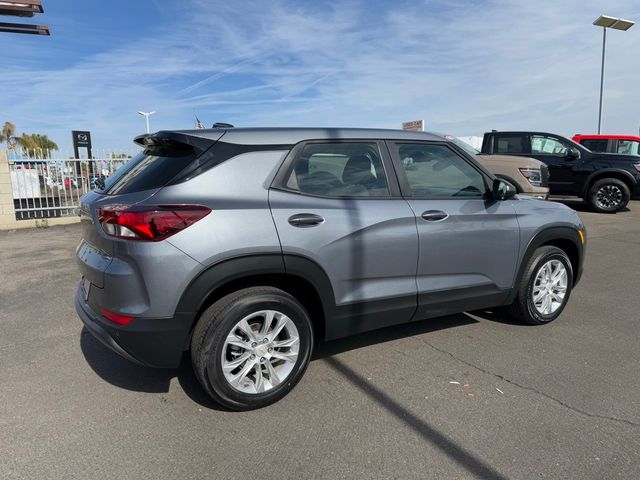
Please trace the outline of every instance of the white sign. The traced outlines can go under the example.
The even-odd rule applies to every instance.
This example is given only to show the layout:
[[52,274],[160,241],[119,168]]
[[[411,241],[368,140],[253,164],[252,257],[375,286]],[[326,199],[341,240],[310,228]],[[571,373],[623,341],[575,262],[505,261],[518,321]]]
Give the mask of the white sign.
[[402,122],[402,129],[404,130],[417,131],[424,131],[424,120],[416,120],[412,121]]
[[10,178],[13,194],[13,199],[38,198],[42,196],[41,191],[38,171],[35,169],[25,169],[23,165],[17,168],[19,169],[10,170]]

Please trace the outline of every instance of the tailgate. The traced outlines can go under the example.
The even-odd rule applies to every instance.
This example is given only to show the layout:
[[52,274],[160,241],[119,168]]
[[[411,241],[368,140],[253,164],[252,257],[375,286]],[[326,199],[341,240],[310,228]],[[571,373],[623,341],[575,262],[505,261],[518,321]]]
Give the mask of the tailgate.
[[76,251],[77,260],[81,274],[97,287],[102,288],[104,280],[104,273],[112,261],[114,250],[114,245],[117,240],[106,235],[98,221],[97,211],[102,205],[127,204],[133,204],[138,203],[152,196],[158,189],[154,190],[123,195],[103,195],[93,191],[88,193],[82,197],[80,209],[81,229],[81,239]]

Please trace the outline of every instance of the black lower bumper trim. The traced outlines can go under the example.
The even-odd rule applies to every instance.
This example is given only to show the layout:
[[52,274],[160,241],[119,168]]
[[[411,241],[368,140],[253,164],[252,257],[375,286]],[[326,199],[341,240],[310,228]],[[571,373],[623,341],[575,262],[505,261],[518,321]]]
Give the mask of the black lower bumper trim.
[[179,366],[183,353],[189,346],[189,334],[196,314],[189,312],[180,312],[169,318],[152,318],[140,317],[136,318],[129,325],[118,325],[100,316],[84,300],[82,285],[79,285],[76,296],[75,305],[77,313],[89,332],[103,344],[121,356],[139,365],[160,368],[175,368]]
[[122,348],[111,336],[105,329],[92,319],[90,315],[84,309],[78,294],[76,297],[75,306],[78,314],[84,325],[91,334],[104,345],[122,357],[136,364],[143,366],[147,366],[147,365],[135,358]]

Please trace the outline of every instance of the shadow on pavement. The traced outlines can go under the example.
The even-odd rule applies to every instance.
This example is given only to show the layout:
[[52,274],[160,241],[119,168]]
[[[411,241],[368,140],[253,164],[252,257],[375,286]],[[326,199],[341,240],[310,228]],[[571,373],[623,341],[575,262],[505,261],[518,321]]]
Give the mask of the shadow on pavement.
[[328,358],[324,361],[332,368],[365,394],[374,400],[399,420],[412,429],[424,439],[438,448],[452,460],[472,474],[473,478],[490,479],[505,479],[506,477],[462,447],[403,406],[387,394],[374,386],[362,376],[357,373],[343,362],[336,358]]
[[316,349],[311,361],[324,358],[344,352],[353,350],[406,337],[467,325],[468,324],[477,323],[477,320],[463,314],[453,315],[398,325],[368,332],[345,338],[322,343]]
[[[113,352],[93,337],[87,330],[83,328],[80,338],[81,351],[93,371],[105,381],[117,387],[128,390],[149,393],[168,393],[172,378],[176,378],[183,390],[193,401],[206,408],[222,411],[228,411],[211,399],[201,387],[192,369],[189,352],[185,352],[179,367],[175,369],[159,369],[140,366],[132,363]],[[324,359],[340,353],[370,346],[402,338],[475,323],[478,321],[465,314],[459,314],[390,327],[320,344],[313,355],[312,360]]]
[[185,352],[179,367],[175,369],[163,369],[139,366],[121,357],[106,347],[92,336],[84,327],[80,336],[80,348],[89,365],[97,375],[107,382],[117,387],[128,390],[149,393],[168,393],[172,378],[176,378],[185,393],[194,401],[204,407],[221,411],[227,410],[212,400],[201,387],[192,369],[189,352]]

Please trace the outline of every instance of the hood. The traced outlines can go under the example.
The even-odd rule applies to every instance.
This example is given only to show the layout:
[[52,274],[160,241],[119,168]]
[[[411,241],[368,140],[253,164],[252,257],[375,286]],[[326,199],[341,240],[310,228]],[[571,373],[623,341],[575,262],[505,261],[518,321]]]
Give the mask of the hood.
[[520,168],[541,168],[544,163],[534,158],[518,156],[494,154],[489,155],[485,154],[477,154],[476,157],[482,162],[486,164],[505,165],[509,165],[514,166],[518,164]]

